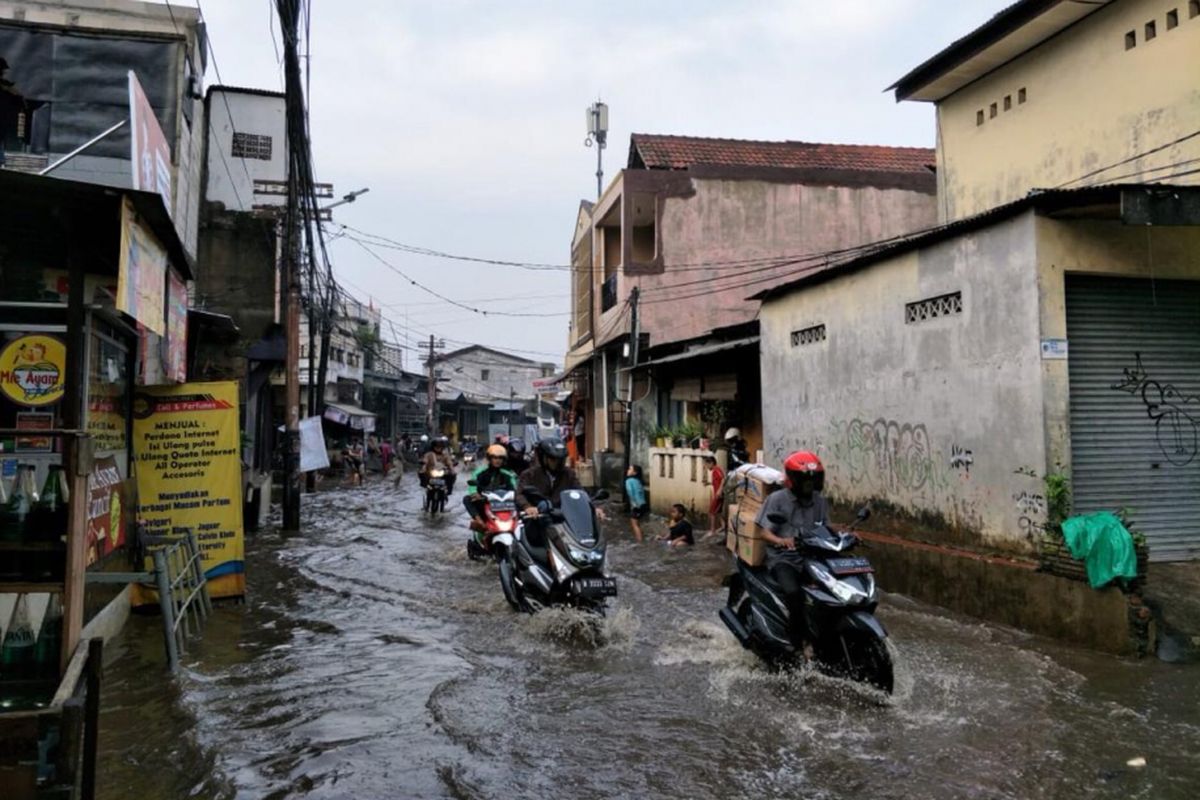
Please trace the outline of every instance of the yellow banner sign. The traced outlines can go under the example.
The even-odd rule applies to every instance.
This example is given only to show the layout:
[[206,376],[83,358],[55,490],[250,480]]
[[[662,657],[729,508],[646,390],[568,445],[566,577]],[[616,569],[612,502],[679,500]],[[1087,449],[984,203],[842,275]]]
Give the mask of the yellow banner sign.
[[15,403],[26,406],[40,406],[57,402],[65,392],[66,361],[65,345],[54,337],[43,335],[27,335],[11,341],[0,353],[0,391]]
[[126,199],[122,206],[121,244],[116,305],[119,310],[128,314],[155,334],[164,335],[166,331],[165,315],[166,276],[168,259],[166,252],[150,230],[140,223],[130,201]]
[[210,593],[214,597],[242,596],[245,592],[238,384],[234,382],[209,382],[145,388],[135,393],[133,432],[139,502],[138,517],[151,535],[171,535],[190,529],[195,532],[201,550]]

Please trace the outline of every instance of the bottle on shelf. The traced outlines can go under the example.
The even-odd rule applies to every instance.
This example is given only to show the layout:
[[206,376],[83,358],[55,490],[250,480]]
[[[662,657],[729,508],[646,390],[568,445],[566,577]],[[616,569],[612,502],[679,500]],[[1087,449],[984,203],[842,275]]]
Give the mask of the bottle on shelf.
[[54,593],[51,597],[41,624],[35,646],[34,660],[38,671],[43,676],[56,674],[59,667],[64,615],[60,594]]
[[0,682],[28,680],[36,676],[35,639],[26,595],[22,594],[18,597],[0,647]]
[[[30,528],[29,519],[38,499],[38,495],[35,480],[35,466],[31,464],[19,464],[9,495],[8,501],[0,512],[0,542],[23,544],[29,541],[28,533]],[[28,577],[30,561],[26,553],[16,549],[5,553],[0,562],[0,580],[10,580]]]
[[63,466],[59,464],[52,464],[38,500],[32,513],[37,518],[37,527],[29,532],[28,539],[34,541],[58,542],[65,540],[67,529],[69,491]]

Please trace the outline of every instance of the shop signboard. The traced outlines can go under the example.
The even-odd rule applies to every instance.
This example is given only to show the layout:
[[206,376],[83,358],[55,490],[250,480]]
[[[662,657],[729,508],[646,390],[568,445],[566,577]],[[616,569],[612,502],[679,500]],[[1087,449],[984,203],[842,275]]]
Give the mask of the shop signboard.
[[47,412],[27,412],[17,412],[15,416],[16,428],[20,430],[34,432],[29,434],[19,435],[15,438],[14,450],[18,453],[48,453],[53,451],[54,440],[52,436],[44,434],[37,434],[36,431],[47,431],[53,428],[54,414]]
[[[137,466],[138,517],[151,535],[171,535],[193,530],[200,546],[210,594],[215,597],[241,596],[245,594],[241,451],[237,381],[192,383],[143,388],[134,395],[133,450]],[[149,602],[146,592],[139,599]]]
[[126,543],[126,529],[123,512],[123,480],[115,457],[109,456],[96,460],[92,471],[87,478],[88,506],[87,549],[87,564],[92,564]]
[[118,280],[117,309],[129,315],[154,334],[165,334],[165,287],[167,267],[167,254],[154,235],[139,221],[131,203],[127,198],[122,207],[121,245]]
[[165,379],[172,383],[183,383],[186,379],[187,319],[188,296],[185,282],[178,277],[173,269],[167,272],[167,333],[164,358],[164,367]]
[[54,403],[61,399],[65,390],[66,360],[65,345],[58,339],[48,335],[34,334],[20,337],[11,341],[0,352],[0,392],[17,405],[28,406],[42,406]]
[[322,421],[320,417],[311,416],[301,420],[300,425],[301,455],[301,472],[307,472],[322,469],[327,469],[330,465],[324,439]]
[[160,193],[169,215],[172,211],[170,152],[166,137],[134,71],[128,72],[131,133],[131,152],[133,189]]

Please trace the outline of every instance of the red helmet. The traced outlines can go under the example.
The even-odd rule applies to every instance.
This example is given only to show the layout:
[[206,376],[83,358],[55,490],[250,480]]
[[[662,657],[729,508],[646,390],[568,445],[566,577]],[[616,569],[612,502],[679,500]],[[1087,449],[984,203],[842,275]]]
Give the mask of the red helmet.
[[800,450],[793,453],[786,458],[783,465],[788,481],[788,486],[795,492],[808,493],[814,491],[822,491],[824,486],[825,471],[822,462],[816,454],[806,450]]

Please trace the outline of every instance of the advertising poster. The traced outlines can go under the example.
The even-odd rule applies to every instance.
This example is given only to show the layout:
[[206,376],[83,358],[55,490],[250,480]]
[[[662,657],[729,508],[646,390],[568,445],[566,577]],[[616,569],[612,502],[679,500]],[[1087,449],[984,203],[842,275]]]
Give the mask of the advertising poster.
[[165,289],[167,266],[167,254],[152,233],[139,223],[131,203],[126,198],[122,207],[121,246],[118,278],[117,309],[129,315],[155,334],[165,334]]
[[300,468],[302,472],[307,472],[320,469],[326,469],[330,466],[324,438],[322,422],[321,417],[307,417],[300,421],[301,459]]
[[[54,414],[47,412],[17,412],[16,417],[16,428],[23,431],[45,431],[53,428]],[[47,435],[20,435],[15,438],[15,453],[48,453],[53,451],[54,443],[54,438]]]
[[183,383],[186,379],[187,325],[187,316],[188,300],[186,283],[177,276],[173,270],[167,270],[167,333],[164,363],[165,380],[172,383]]
[[204,382],[139,389],[134,396],[133,448],[137,467],[138,517],[150,535],[169,535],[194,530],[201,550],[210,594],[214,597],[240,596],[245,594],[243,521],[238,393],[237,382]]
[[159,193],[169,214],[172,210],[170,151],[165,135],[135,73],[131,69],[128,73],[131,132],[131,152],[133,189]]
[[50,336],[35,334],[14,339],[0,351],[0,392],[16,404],[24,406],[42,406],[56,402],[62,397],[65,390],[66,361],[65,345],[59,340]]
[[88,502],[87,561],[89,566],[123,545],[126,539],[126,529],[123,516],[123,483],[119,467],[115,459],[111,456],[97,459],[93,469],[87,480]]

